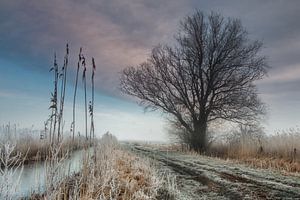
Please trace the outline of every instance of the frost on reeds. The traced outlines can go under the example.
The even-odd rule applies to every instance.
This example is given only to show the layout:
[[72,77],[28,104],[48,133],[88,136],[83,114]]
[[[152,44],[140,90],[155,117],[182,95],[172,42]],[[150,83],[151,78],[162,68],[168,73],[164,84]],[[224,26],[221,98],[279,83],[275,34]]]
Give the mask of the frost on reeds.
[[[15,145],[12,155],[17,155],[15,154],[20,153],[24,156],[26,153],[26,158],[23,164],[31,163],[37,161],[44,161],[47,157],[50,150],[51,142],[49,139],[50,133],[48,129],[42,130],[33,129],[33,127],[27,128],[21,128],[17,127],[14,123],[13,125],[8,124],[0,126],[0,143],[5,143],[9,142]],[[67,136],[67,132],[65,132],[66,136],[60,141],[61,148],[59,149],[63,152],[66,152],[81,149],[88,143],[84,137],[76,136],[73,139],[72,135]]]
[[[16,140],[15,141],[16,146],[14,150],[13,155],[17,152],[19,152],[23,154],[23,155],[27,154],[25,162],[25,164],[29,162],[42,161],[46,160],[49,155],[52,156],[52,152],[51,143],[47,140],[41,140],[38,138],[33,138],[29,136],[25,136],[27,137],[22,137]],[[59,146],[59,149],[63,155],[67,152],[82,149],[87,142],[86,142],[85,138],[75,137],[75,139],[70,138],[66,138],[61,141],[57,144],[55,144],[55,146]]]
[[217,157],[229,158],[239,160],[246,163],[256,167],[263,168],[271,168],[285,171],[290,172],[300,172],[300,129],[290,129],[285,131],[280,131],[275,134],[271,135],[262,134],[257,132],[241,131],[234,132],[222,140],[217,140],[212,143],[210,147],[209,154],[219,156]]
[[10,200],[11,199],[15,199],[14,195],[19,185],[21,174],[22,174],[24,158],[22,154],[18,152],[14,155],[13,155],[16,145],[9,142],[3,143],[5,144],[0,143],[0,199]]
[[50,199],[55,199],[55,194],[53,194],[53,191],[56,190],[63,181],[63,179],[65,176],[65,169],[64,169],[66,166],[64,162],[67,158],[68,156],[68,152],[64,152],[61,150],[62,146],[62,143],[59,143],[54,146],[50,148],[49,156],[47,156],[44,167],[46,172],[45,175],[45,192],[46,196]]
[[123,149],[118,143],[117,139],[110,134],[105,134],[99,142],[93,147],[96,149],[93,154],[91,151],[87,151],[84,159],[83,160],[83,166],[81,171],[67,179],[56,188],[52,193],[51,198],[60,199],[118,199],[122,200],[133,199],[139,200],[148,199],[156,199],[160,186],[161,188],[162,181],[149,161],[142,159]]

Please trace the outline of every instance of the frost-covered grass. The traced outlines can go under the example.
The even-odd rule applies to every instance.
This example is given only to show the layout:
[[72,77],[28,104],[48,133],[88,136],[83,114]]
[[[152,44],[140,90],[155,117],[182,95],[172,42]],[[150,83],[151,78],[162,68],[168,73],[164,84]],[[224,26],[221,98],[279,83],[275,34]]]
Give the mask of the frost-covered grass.
[[[279,170],[285,172],[295,172],[300,173],[300,129],[288,129],[290,130],[278,132],[272,135],[240,134],[232,134],[216,135],[214,140],[210,143],[207,151],[204,155],[226,159],[232,159],[249,165],[255,167],[268,169],[269,168]],[[188,146],[176,143],[166,144],[142,144],[145,146],[157,148],[163,151],[168,151],[172,152],[175,151],[183,152],[190,155],[196,155],[198,153],[189,149]]]
[[32,193],[30,199],[125,199],[135,199],[139,200],[148,199],[167,199],[174,200],[177,194],[175,178],[165,173],[163,174],[159,172],[152,161],[148,159],[140,158],[122,146],[112,134],[106,134],[99,140],[95,140],[92,147],[86,145],[83,155],[80,170],[73,173],[68,171],[66,163],[70,156],[66,143],[62,142],[46,148],[47,143],[39,142],[35,140],[23,140],[23,142],[11,144],[9,139],[1,146],[1,150],[0,191],[0,199],[14,199],[20,195],[15,193],[20,190],[19,178],[22,177],[22,171],[25,161],[29,161],[26,156],[29,151],[24,153],[28,146],[33,149],[37,149],[36,152],[41,152],[42,147],[47,149],[44,164],[44,168],[45,174],[43,174],[45,183],[40,186],[38,191],[43,193]]
[[[14,149],[12,155],[20,154],[24,159],[24,164],[29,163],[27,162],[43,161],[48,157],[51,150],[49,138],[45,137],[44,133],[45,132],[33,129],[33,127],[29,128],[17,128],[17,125],[12,125],[8,124],[0,126],[0,143],[4,144],[8,142],[14,145]],[[81,149],[85,146],[87,142],[84,137],[75,137],[73,141],[70,136],[68,137],[66,136],[59,145],[63,155],[64,154],[73,150]],[[41,133],[43,137],[41,139]]]
[[150,199],[160,199],[159,195],[167,195],[171,196],[176,193],[176,184],[172,177],[158,173],[155,167],[151,161],[147,159],[143,159],[137,156],[120,146],[116,138],[109,134],[105,134],[94,147],[93,151],[87,150],[82,162],[83,164],[81,171],[64,179],[55,178],[60,171],[59,167],[53,167],[55,166],[59,166],[60,161],[56,160],[54,165],[49,166],[49,176],[45,194],[40,195],[36,194],[32,195],[32,198],[39,199],[118,199],[122,200],[133,199],[139,200]]
[[244,164],[240,164],[234,161],[215,158],[198,154],[175,151],[163,151],[158,148],[141,146],[136,145],[132,149],[136,152],[154,159],[161,163],[160,168],[167,167],[178,177],[177,181],[179,193],[181,194],[179,199],[294,199],[300,195],[299,176],[295,172],[292,176],[285,174],[283,174],[275,170],[263,169],[255,169]]
[[16,191],[19,185],[20,177],[22,172],[24,159],[23,159],[21,154],[17,153],[19,154],[13,155],[13,153],[16,145],[9,142],[4,143],[6,144],[0,144],[0,151],[1,149],[0,156],[0,199],[10,200],[13,199],[13,195]]
[[[14,153],[19,152],[23,155],[26,155],[26,158],[25,163],[29,162],[40,161],[44,161],[51,152],[51,147],[50,149],[51,143],[47,140],[41,140],[37,138],[34,138],[27,136],[15,140],[16,145]],[[87,142],[86,142],[85,138],[78,138],[78,137],[73,140],[70,137],[65,139],[59,144],[61,153],[64,154],[73,151],[73,150],[82,149]]]
[[287,171],[288,172],[300,172],[300,129],[290,129],[286,131],[277,132],[277,133],[273,135],[265,135],[259,138],[249,135],[239,136],[238,138],[234,138],[230,140],[218,140],[212,143],[208,152],[209,155],[217,156],[223,158],[228,158],[242,161],[255,167],[265,168],[269,168]]

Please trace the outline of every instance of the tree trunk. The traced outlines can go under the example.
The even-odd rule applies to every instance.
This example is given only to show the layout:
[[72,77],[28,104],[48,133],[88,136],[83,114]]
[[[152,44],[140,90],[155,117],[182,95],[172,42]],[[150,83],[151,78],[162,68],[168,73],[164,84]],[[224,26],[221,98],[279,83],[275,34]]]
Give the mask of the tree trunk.
[[207,147],[207,121],[205,120],[201,120],[194,123],[194,131],[192,135],[192,139],[191,144],[192,149],[198,152],[200,152],[202,153],[206,151]]

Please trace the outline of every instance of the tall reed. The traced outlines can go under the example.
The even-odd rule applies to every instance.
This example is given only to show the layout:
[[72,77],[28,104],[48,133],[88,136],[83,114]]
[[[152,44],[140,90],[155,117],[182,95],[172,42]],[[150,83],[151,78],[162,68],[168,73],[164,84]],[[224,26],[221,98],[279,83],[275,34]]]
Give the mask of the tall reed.
[[88,133],[87,129],[88,131],[87,124],[87,94],[86,79],[86,63],[85,58],[86,57],[82,56],[82,61],[83,71],[82,78],[84,86],[84,91],[85,107],[85,132],[86,140],[88,140]]
[[92,58],[92,80],[91,78],[92,82],[92,99],[90,103],[89,110],[90,115],[91,119],[90,132],[90,140],[95,137],[94,132],[94,79],[96,67],[94,58]]
[[79,60],[78,60],[76,73],[75,86],[73,100],[73,119],[71,127],[72,133],[72,138],[74,141],[75,133],[75,124],[76,118],[75,120],[76,114],[76,110],[75,112],[76,106],[76,96],[77,92],[78,78],[80,67],[80,65],[82,61],[82,48],[80,48],[79,56]]
[[68,65],[69,47],[67,43],[66,45],[66,53],[64,58],[64,62],[61,73],[60,72],[61,82],[61,88],[60,105],[59,117],[58,126],[58,132],[57,139],[59,142],[62,136],[62,132],[64,131],[60,130],[63,128],[61,126],[63,118],[64,105],[65,97],[65,93],[67,81],[67,69]]
[[[54,91],[51,95],[51,103],[50,107],[52,111],[50,118],[50,140],[53,144],[55,139],[55,134],[57,134],[57,143],[62,139],[64,123],[63,118],[65,98],[67,81],[67,71],[69,59],[69,47],[67,43],[66,48],[66,52],[64,58],[64,62],[60,71],[56,59],[56,54],[54,57],[54,66],[49,70],[54,72]],[[71,126],[72,137],[74,141],[76,126],[76,100],[78,84],[78,80],[79,72],[81,67],[83,68],[82,77],[84,93],[85,120],[85,138],[91,142],[94,137],[94,117],[93,113],[94,107],[94,79],[96,67],[94,58],[92,58],[92,84],[92,99],[87,106],[87,85],[86,74],[87,70],[86,63],[86,59],[82,52],[82,48],[80,48],[79,55],[79,59],[77,65],[75,84],[73,100],[73,117]],[[88,138],[88,108],[91,119],[91,123],[90,132]],[[60,88],[58,88],[58,82],[60,82]],[[58,91],[61,93],[58,99]],[[59,111],[58,108],[58,101],[59,103]],[[47,128],[45,123],[45,130]]]
[[54,73],[54,90],[52,94],[51,92],[51,98],[50,100],[51,104],[49,108],[53,110],[52,111],[50,118],[50,134],[49,132],[50,138],[50,144],[51,142],[52,146],[55,141],[55,137],[57,118],[58,111],[57,108],[57,102],[58,98],[57,95],[58,91],[58,87],[59,71],[56,58],[56,52],[54,55],[54,60],[53,67],[51,67],[50,72],[53,71]]

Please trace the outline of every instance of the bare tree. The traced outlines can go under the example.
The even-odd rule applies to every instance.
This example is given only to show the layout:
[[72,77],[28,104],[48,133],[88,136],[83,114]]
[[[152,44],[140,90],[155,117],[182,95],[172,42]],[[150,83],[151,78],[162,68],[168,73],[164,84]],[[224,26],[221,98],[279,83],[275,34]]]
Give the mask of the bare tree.
[[260,41],[249,41],[247,33],[238,19],[225,18],[218,14],[214,13],[206,15],[199,11],[194,14],[187,17],[181,22],[181,26],[178,33],[175,37],[177,43],[173,46],[158,46],[154,48],[150,57],[147,61],[135,67],[128,67],[122,72],[121,81],[121,88],[124,93],[134,96],[140,99],[141,105],[154,110],[159,109],[168,114],[169,118],[176,126],[185,129],[185,131],[179,131],[185,134],[182,137],[194,150],[203,151],[207,148],[207,128],[210,122],[220,119],[233,122],[244,123],[248,121],[255,120],[264,112],[264,107],[258,97],[254,81],[261,79],[266,73],[268,68],[265,57],[259,55],[262,45]]

